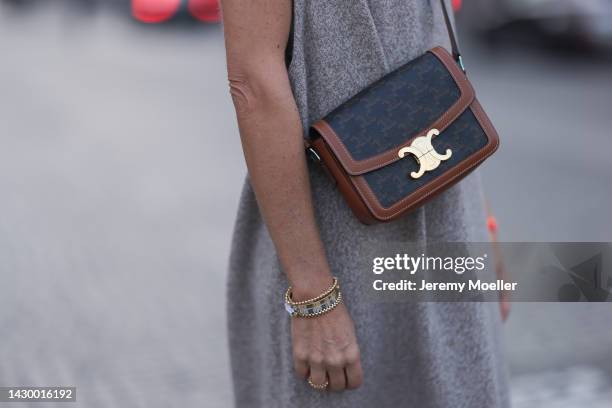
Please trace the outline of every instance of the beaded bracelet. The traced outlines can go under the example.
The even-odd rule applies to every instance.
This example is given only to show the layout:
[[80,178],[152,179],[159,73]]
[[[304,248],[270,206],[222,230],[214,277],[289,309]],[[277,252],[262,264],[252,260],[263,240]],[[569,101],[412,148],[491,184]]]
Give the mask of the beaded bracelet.
[[337,287],[339,287],[338,278],[334,277],[332,283],[329,288],[325,290],[322,294],[318,295],[317,297],[302,301],[293,301],[292,296],[292,287],[290,286],[287,290],[285,294],[285,302],[294,305],[303,305],[315,302],[327,296]]
[[317,297],[303,301],[295,302],[291,299],[291,287],[289,287],[285,295],[285,308],[292,317],[314,317],[319,316],[332,310],[342,302],[342,295],[340,291],[340,287],[336,278],[334,278],[332,285],[327,290]]

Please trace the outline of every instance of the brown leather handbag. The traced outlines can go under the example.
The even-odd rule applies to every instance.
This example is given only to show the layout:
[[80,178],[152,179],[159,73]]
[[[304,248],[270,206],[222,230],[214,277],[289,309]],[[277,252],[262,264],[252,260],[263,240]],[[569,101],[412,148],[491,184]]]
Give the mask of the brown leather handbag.
[[324,166],[334,180],[356,217],[365,224],[394,220],[422,205],[434,196],[455,184],[479,165],[497,149],[499,142],[497,133],[475,96],[475,92],[467,78],[444,1],[440,0],[452,46],[452,56],[443,47],[436,47],[381,78],[352,97],[323,118],[312,124],[306,144],[309,155]]

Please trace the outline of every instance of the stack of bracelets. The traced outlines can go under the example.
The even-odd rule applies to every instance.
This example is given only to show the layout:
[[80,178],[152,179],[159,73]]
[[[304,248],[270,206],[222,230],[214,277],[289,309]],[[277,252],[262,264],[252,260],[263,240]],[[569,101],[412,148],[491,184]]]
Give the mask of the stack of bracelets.
[[341,295],[338,279],[334,277],[331,286],[324,292],[320,295],[314,298],[297,302],[292,300],[291,286],[288,288],[285,294],[285,308],[292,317],[315,317],[326,313],[332,310],[342,302],[342,293]]

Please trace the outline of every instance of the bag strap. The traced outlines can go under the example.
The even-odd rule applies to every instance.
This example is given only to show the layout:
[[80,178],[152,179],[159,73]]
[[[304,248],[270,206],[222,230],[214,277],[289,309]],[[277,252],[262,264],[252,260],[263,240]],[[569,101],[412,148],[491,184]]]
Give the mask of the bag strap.
[[465,68],[463,64],[462,57],[459,48],[455,33],[450,19],[446,5],[445,0],[440,0],[445,22],[450,40],[451,44],[451,51],[454,58],[457,62],[463,71],[465,72]]

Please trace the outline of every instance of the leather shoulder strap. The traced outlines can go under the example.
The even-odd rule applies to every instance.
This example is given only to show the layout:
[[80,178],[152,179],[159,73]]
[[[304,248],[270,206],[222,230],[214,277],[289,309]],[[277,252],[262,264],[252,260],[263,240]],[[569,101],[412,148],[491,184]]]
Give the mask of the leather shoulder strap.
[[456,37],[449,15],[446,5],[445,0],[440,0],[441,5],[447,29],[451,44],[451,48],[452,54],[454,58],[459,64],[464,71],[463,64]]

